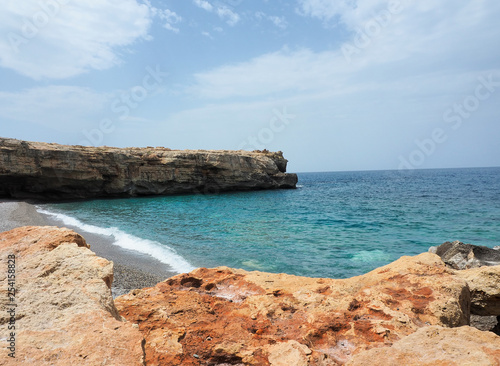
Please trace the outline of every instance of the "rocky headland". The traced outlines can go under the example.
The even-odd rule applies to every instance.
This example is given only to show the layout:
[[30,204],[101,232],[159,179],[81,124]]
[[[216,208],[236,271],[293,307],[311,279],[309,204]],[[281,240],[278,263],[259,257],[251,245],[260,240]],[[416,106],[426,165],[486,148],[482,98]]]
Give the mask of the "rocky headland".
[[11,305],[7,292],[7,270],[0,271],[2,285],[0,323],[2,350],[0,365],[28,364],[39,365],[268,365],[278,366],[303,365],[500,365],[500,337],[492,332],[482,331],[469,326],[471,314],[500,316],[498,302],[500,291],[500,265],[492,265],[460,270],[451,268],[437,254],[426,253],[413,257],[405,257],[364,275],[342,280],[298,277],[290,275],[246,271],[222,267],[212,269],[200,268],[190,273],[174,276],[153,287],[135,290],[113,301],[110,289],[113,278],[113,263],[95,255],[81,236],[69,230],[52,227],[22,227],[0,234],[0,261],[6,264],[10,255],[16,258],[15,360],[7,356],[7,326],[12,323]]
[[287,161],[281,152],[258,151],[198,150],[173,150],[161,147],[127,148],[69,146],[49,143],[29,142],[12,139],[0,138],[0,197],[46,199],[50,200],[180,194],[189,193],[216,193],[220,192],[285,188],[296,188],[297,175],[286,173]]

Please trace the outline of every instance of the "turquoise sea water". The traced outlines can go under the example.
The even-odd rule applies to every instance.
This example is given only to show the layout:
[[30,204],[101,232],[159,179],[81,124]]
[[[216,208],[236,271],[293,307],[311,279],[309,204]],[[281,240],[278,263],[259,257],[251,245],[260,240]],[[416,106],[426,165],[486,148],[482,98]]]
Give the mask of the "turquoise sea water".
[[68,225],[78,226],[85,230],[114,237],[115,245],[153,255],[177,271],[188,271],[195,267],[212,267],[221,265],[252,270],[287,273],[306,276],[343,278],[361,274],[388,263],[404,255],[413,255],[427,251],[429,247],[448,241],[459,240],[473,244],[491,246],[500,245],[500,168],[477,168],[469,169],[311,173],[299,174],[299,188],[295,190],[264,191],[207,195],[194,195],[103,200],[45,205],[39,206],[43,212],[50,213]]

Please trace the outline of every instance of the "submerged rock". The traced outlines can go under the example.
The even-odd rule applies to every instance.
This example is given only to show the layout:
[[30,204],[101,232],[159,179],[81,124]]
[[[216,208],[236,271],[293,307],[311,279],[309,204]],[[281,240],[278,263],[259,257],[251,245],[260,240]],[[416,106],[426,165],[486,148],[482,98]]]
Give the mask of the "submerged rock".
[[296,188],[297,175],[286,173],[287,161],[281,152],[256,151],[176,150],[165,148],[123,148],[74,146],[22,141],[11,139],[0,138],[0,197],[55,199],[70,199],[104,197],[115,197],[193,193],[215,193],[229,191],[289,188]]

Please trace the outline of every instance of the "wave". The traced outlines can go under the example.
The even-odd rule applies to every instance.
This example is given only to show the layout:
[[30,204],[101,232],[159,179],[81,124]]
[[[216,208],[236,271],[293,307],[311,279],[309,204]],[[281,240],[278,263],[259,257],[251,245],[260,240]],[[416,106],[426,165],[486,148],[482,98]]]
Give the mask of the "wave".
[[38,212],[55,218],[67,225],[77,227],[87,232],[104,236],[112,236],[114,239],[113,244],[126,249],[149,255],[168,265],[175,271],[179,273],[186,273],[196,269],[188,262],[173,249],[165,245],[158,242],[146,239],[140,238],[122,231],[116,227],[105,228],[83,223],[77,219],[64,214],[51,212],[41,208],[37,207]]

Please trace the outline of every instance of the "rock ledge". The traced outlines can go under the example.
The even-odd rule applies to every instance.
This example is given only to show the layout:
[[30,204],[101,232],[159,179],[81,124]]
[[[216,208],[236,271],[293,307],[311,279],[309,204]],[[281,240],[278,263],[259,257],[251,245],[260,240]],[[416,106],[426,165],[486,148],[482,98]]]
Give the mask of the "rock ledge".
[[70,146],[0,138],[0,197],[51,199],[71,199],[195,193],[216,193],[228,191],[237,191],[286,188],[296,188],[297,175],[286,173],[287,161],[281,152],[258,151],[174,150],[160,147],[136,148],[122,148]]

